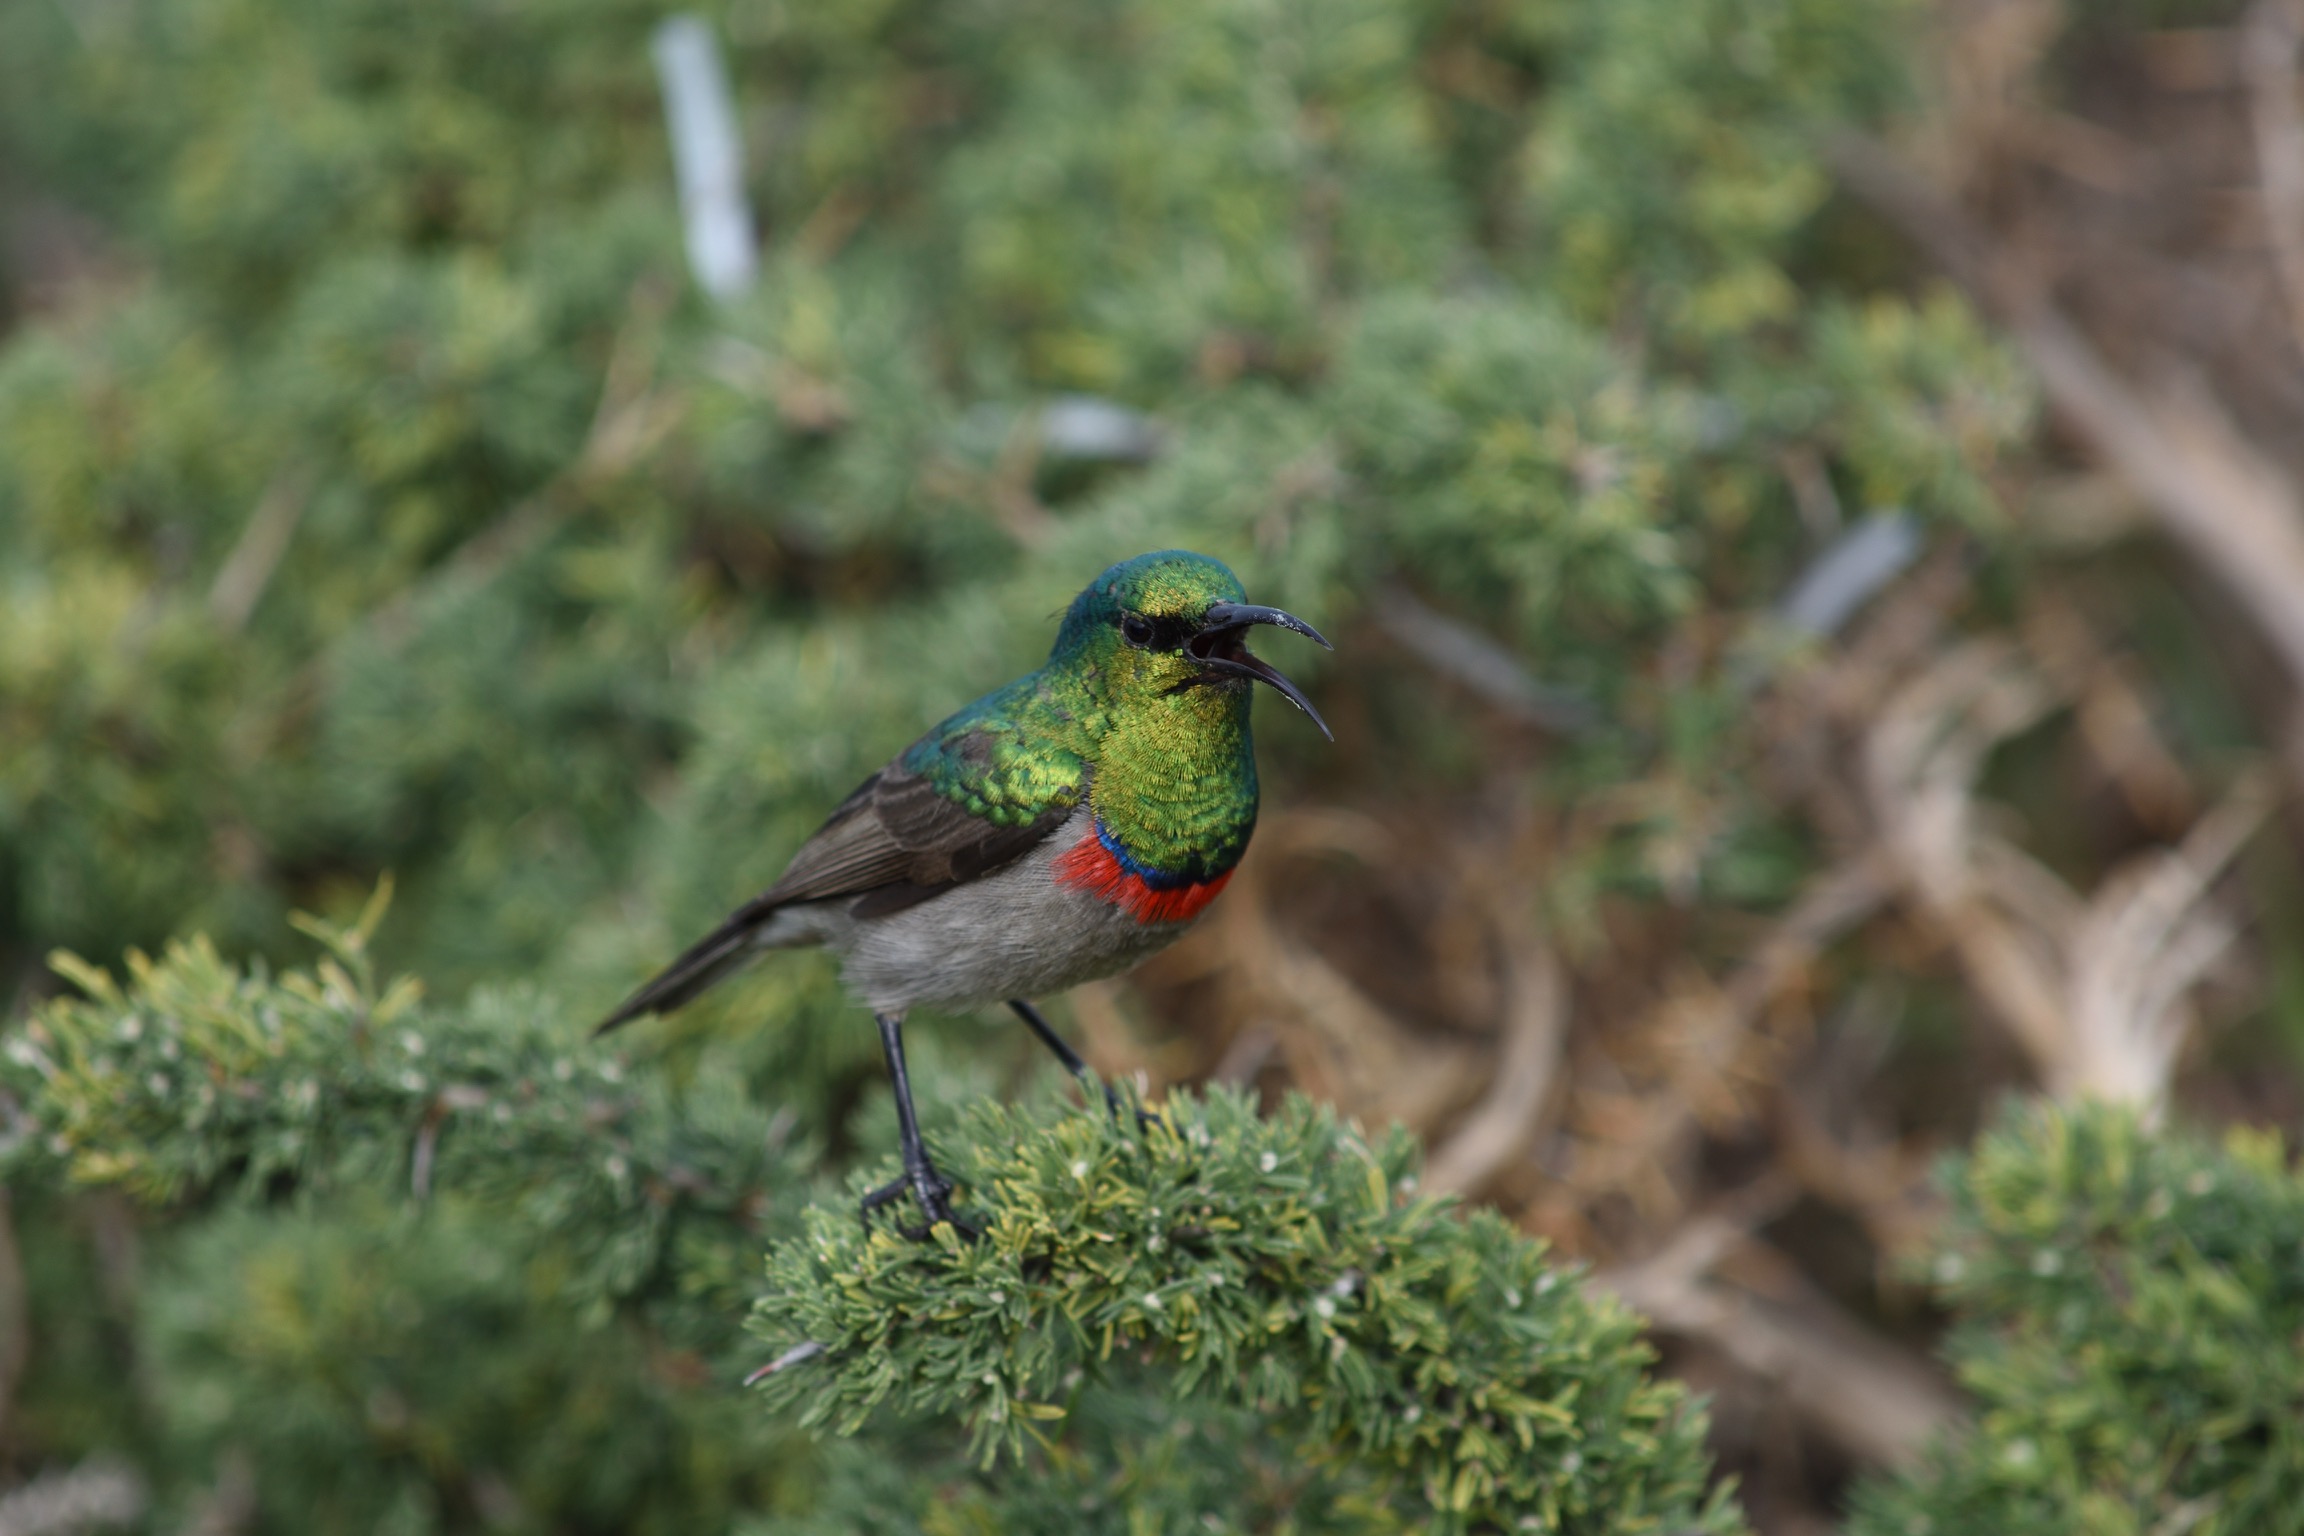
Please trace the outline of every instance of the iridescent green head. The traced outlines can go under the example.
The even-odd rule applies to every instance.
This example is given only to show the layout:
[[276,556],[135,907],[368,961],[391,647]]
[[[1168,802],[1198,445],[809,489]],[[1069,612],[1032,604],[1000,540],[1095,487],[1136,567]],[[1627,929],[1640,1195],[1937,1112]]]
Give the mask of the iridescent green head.
[[1281,610],[1249,604],[1238,578],[1220,561],[1185,550],[1147,553],[1108,567],[1077,596],[1067,613],[1050,656],[1051,667],[1096,679],[1096,690],[1108,704],[1122,708],[1188,696],[1211,704],[1225,698],[1244,708],[1249,685],[1260,680],[1278,690],[1332,737],[1324,722],[1295,684],[1246,650],[1245,637],[1252,625],[1267,624],[1289,629],[1332,649],[1311,625]]

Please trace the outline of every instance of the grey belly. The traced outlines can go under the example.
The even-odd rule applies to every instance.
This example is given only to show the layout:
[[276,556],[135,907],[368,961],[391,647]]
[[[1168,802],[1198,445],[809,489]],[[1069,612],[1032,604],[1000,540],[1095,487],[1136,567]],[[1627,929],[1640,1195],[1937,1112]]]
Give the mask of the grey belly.
[[854,919],[842,902],[788,910],[762,937],[769,944],[820,942],[842,956],[846,986],[876,1012],[897,1013],[918,1005],[961,1007],[1046,994],[1123,971],[1180,937],[1190,923],[1139,924],[1123,910],[1056,882],[1052,863],[1086,834],[1092,815],[1084,807],[1030,855],[994,874],[885,917]]

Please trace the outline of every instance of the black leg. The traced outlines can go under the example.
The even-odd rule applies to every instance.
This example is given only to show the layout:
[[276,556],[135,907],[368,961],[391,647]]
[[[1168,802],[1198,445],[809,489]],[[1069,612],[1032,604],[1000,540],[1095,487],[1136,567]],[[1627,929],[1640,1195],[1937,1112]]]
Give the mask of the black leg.
[[899,1116],[903,1177],[865,1196],[862,1209],[867,1220],[871,1211],[910,1190],[927,1220],[924,1227],[903,1229],[907,1237],[926,1238],[937,1223],[948,1222],[964,1236],[973,1238],[977,1231],[954,1214],[948,1202],[952,1187],[932,1166],[918,1128],[903,1051],[900,1015],[876,1015]]
[[1033,1004],[1023,999],[1009,999],[1008,1005],[1016,1014],[1060,1060],[1068,1071],[1078,1078],[1090,1075],[1088,1065],[1051,1026]]
[[[1033,1004],[1023,999],[1009,999],[1008,1005],[1053,1053],[1075,1077],[1085,1080],[1092,1075],[1087,1063],[1065,1042]],[[1116,1119],[1119,1113],[1119,1096],[1107,1083],[1101,1089],[1109,1111]],[[1159,1117],[1147,1111],[1137,1111],[1139,1124],[1154,1125],[1160,1124]]]

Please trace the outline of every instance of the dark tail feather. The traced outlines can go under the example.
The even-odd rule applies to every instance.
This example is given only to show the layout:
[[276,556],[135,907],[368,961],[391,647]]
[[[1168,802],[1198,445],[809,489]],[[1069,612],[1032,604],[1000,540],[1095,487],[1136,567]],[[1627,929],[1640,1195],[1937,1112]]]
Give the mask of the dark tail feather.
[[738,911],[712,933],[696,943],[642,987],[594,1029],[594,1036],[602,1035],[638,1017],[671,1012],[687,1003],[750,958],[753,950],[752,940],[766,914],[746,908]]

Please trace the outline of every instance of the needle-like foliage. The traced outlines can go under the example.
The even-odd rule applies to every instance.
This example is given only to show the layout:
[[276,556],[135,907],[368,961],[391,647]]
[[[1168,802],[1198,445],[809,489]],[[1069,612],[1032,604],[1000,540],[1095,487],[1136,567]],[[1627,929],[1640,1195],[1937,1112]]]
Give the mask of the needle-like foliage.
[[1854,1536],[1956,1536],[1985,1530],[2015,1536],[2290,1536],[2304,1529],[2304,1182],[2277,1136],[2235,1129],[2220,1146],[2188,1134],[2153,1134],[2126,1110],[2036,1108],[2013,1116],[1986,1137],[1952,1179],[1957,1213],[1933,1276],[1961,1319],[1948,1354],[1979,1407],[1974,1429],[1942,1445],[1924,1472],[1866,1490]]
[[1679,1388],[1649,1379],[1636,1319],[1547,1262],[1543,1249],[1489,1213],[1462,1214],[1416,1191],[1416,1150],[1404,1133],[1372,1138],[1301,1097],[1266,1119],[1238,1092],[1169,1098],[1156,1121],[1078,1112],[1052,1120],[993,1104],[975,1112],[950,1164],[984,1230],[973,1243],[945,1226],[928,1245],[860,1226],[844,1204],[812,1209],[803,1236],[775,1247],[752,1328],[791,1361],[767,1376],[767,1390],[811,1423],[854,1434],[879,1407],[962,1416],[985,1464],[1061,1448],[1071,1405],[1089,1379],[1125,1365],[1157,1370],[1171,1399],[1252,1413],[1308,1469],[1354,1475],[1370,1521],[1406,1529],[1619,1533],[1739,1529],[1727,1506],[1706,1498],[1701,1419]]
[[[555,1014],[532,997],[492,994],[453,1011],[423,1008],[411,977],[378,988],[365,944],[385,905],[382,890],[357,928],[308,924],[332,952],[314,968],[273,975],[228,964],[202,939],[173,945],[157,960],[131,953],[127,986],[70,955],[57,962],[89,995],[55,1000],[6,1044],[0,1076],[15,1118],[10,1165],[23,1174],[118,1190],[152,1208],[185,1212],[224,1203],[308,1206],[359,1191],[390,1191],[421,1204],[436,1188],[502,1206],[524,1234],[555,1247],[559,1292],[596,1318],[635,1298],[674,1302],[696,1289],[694,1273],[668,1286],[675,1255],[703,1226],[727,1240],[756,1231],[803,1176],[766,1119],[715,1073],[679,1093],[657,1075],[630,1081],[616,1054],[572,1042]],[[681,1322],[705,1338],[725,1331],[691,1310]],[[727,1301],[734,1265],[716,1281]]]
[[[158,1392],[121,1399],[85,1381],[68,1399],[133,1441],[173,1502],[232,1465],[255,1488],[248,1517],[268,1528],[424,1528],[609,1519],[618,1529],[680,1531],[757,1505],[794,1463],[774,1425],[735,1410],[737,1332],[764,1234],[793,1224],[808,1177],[802,1151],[722,1073],[681,1089],[575,1037],[534,994],[488,994],[453,1010],[425,1006],[411,980],[378,987],[365,948],[382,900],[355,929],[308,925],[331,952],[314,967],[275,974],[226,963],[204,939],[170,945],[158,959],[131,954],[125,984],[67,955],[57,961],[87,995],[51,1001],[0,1047],[0,1160],[10,1189],[42,1210],[67,1191],[113,1192],[138,1206],[155,1275],[129,1324]],[[102,1340],[73,1340],[85,1317],[67,1308],[56,1344],[102,1352]]]
[[[1491,1213],[1463,1217],[1415,1191],[1415,1149],[1402,1132],[1373,1140],[1302,1099],[1266,1120],[1238,1093],[1172,1100],[1156,1119],[980,1107],[952,1152],[986,1232],[972,1243],[945,1227],[927,1244],[859,1224],[849,1195],[799,1213],[803,1176],[759,1113],[707,1084],[677,1095],[655,1073],[635,1082],[600,1045],[571,1046],[546,1010],[497,998],[454,1011],[424,1007],[410,982],[377,988],[365,948],[381,899],[355,929],[310,925],[332,953],[315,968],[274,977],[229,966],[201,941],[130,961],[128,984],[64,957],[88,996],[49,1003],[9,1044],[0,1070],[11,1181],[117,1188],[183,1229],[148,1327],[178,1387],[169,1421],[179,1445],[260,1456],[267,1509],[357,1512],[462,1497],[519,1509],[592,1499],[641,1508],[699,1443],[727,1457],[738,1323],[762,1241],[779,1232],[752,1330],[800,1358],[767,1378],[806,1423],[857,1433],[878,1406],[962,1424],[983,1467],[1006,1461],[980,1500],[1035,1496],[1024,1460],[1065,1459],[1074,1478],[1109,1484],[1146,1456],[1141,1439],[1065,1441],[1088,1376],[1195,1403],[1292,1456],[1322,1484],[1295,1497],[1348,1512],[1352,1529],[1529,1527],[1582,1534],[1738,1529],[1721,1492],[1708,1497],[1702,1421],[1679,1388],[1650,1380],[1635,1318],[1594,1297]],[[590,1405],[539,1440],[506,1429],[569,1392]],[[638,1389],[635,1353],[672,1345],[693,1363]],[[357,1472],[314,1482],[316,1464]],[[729,1466],[715,1500],[745,1480]]]

